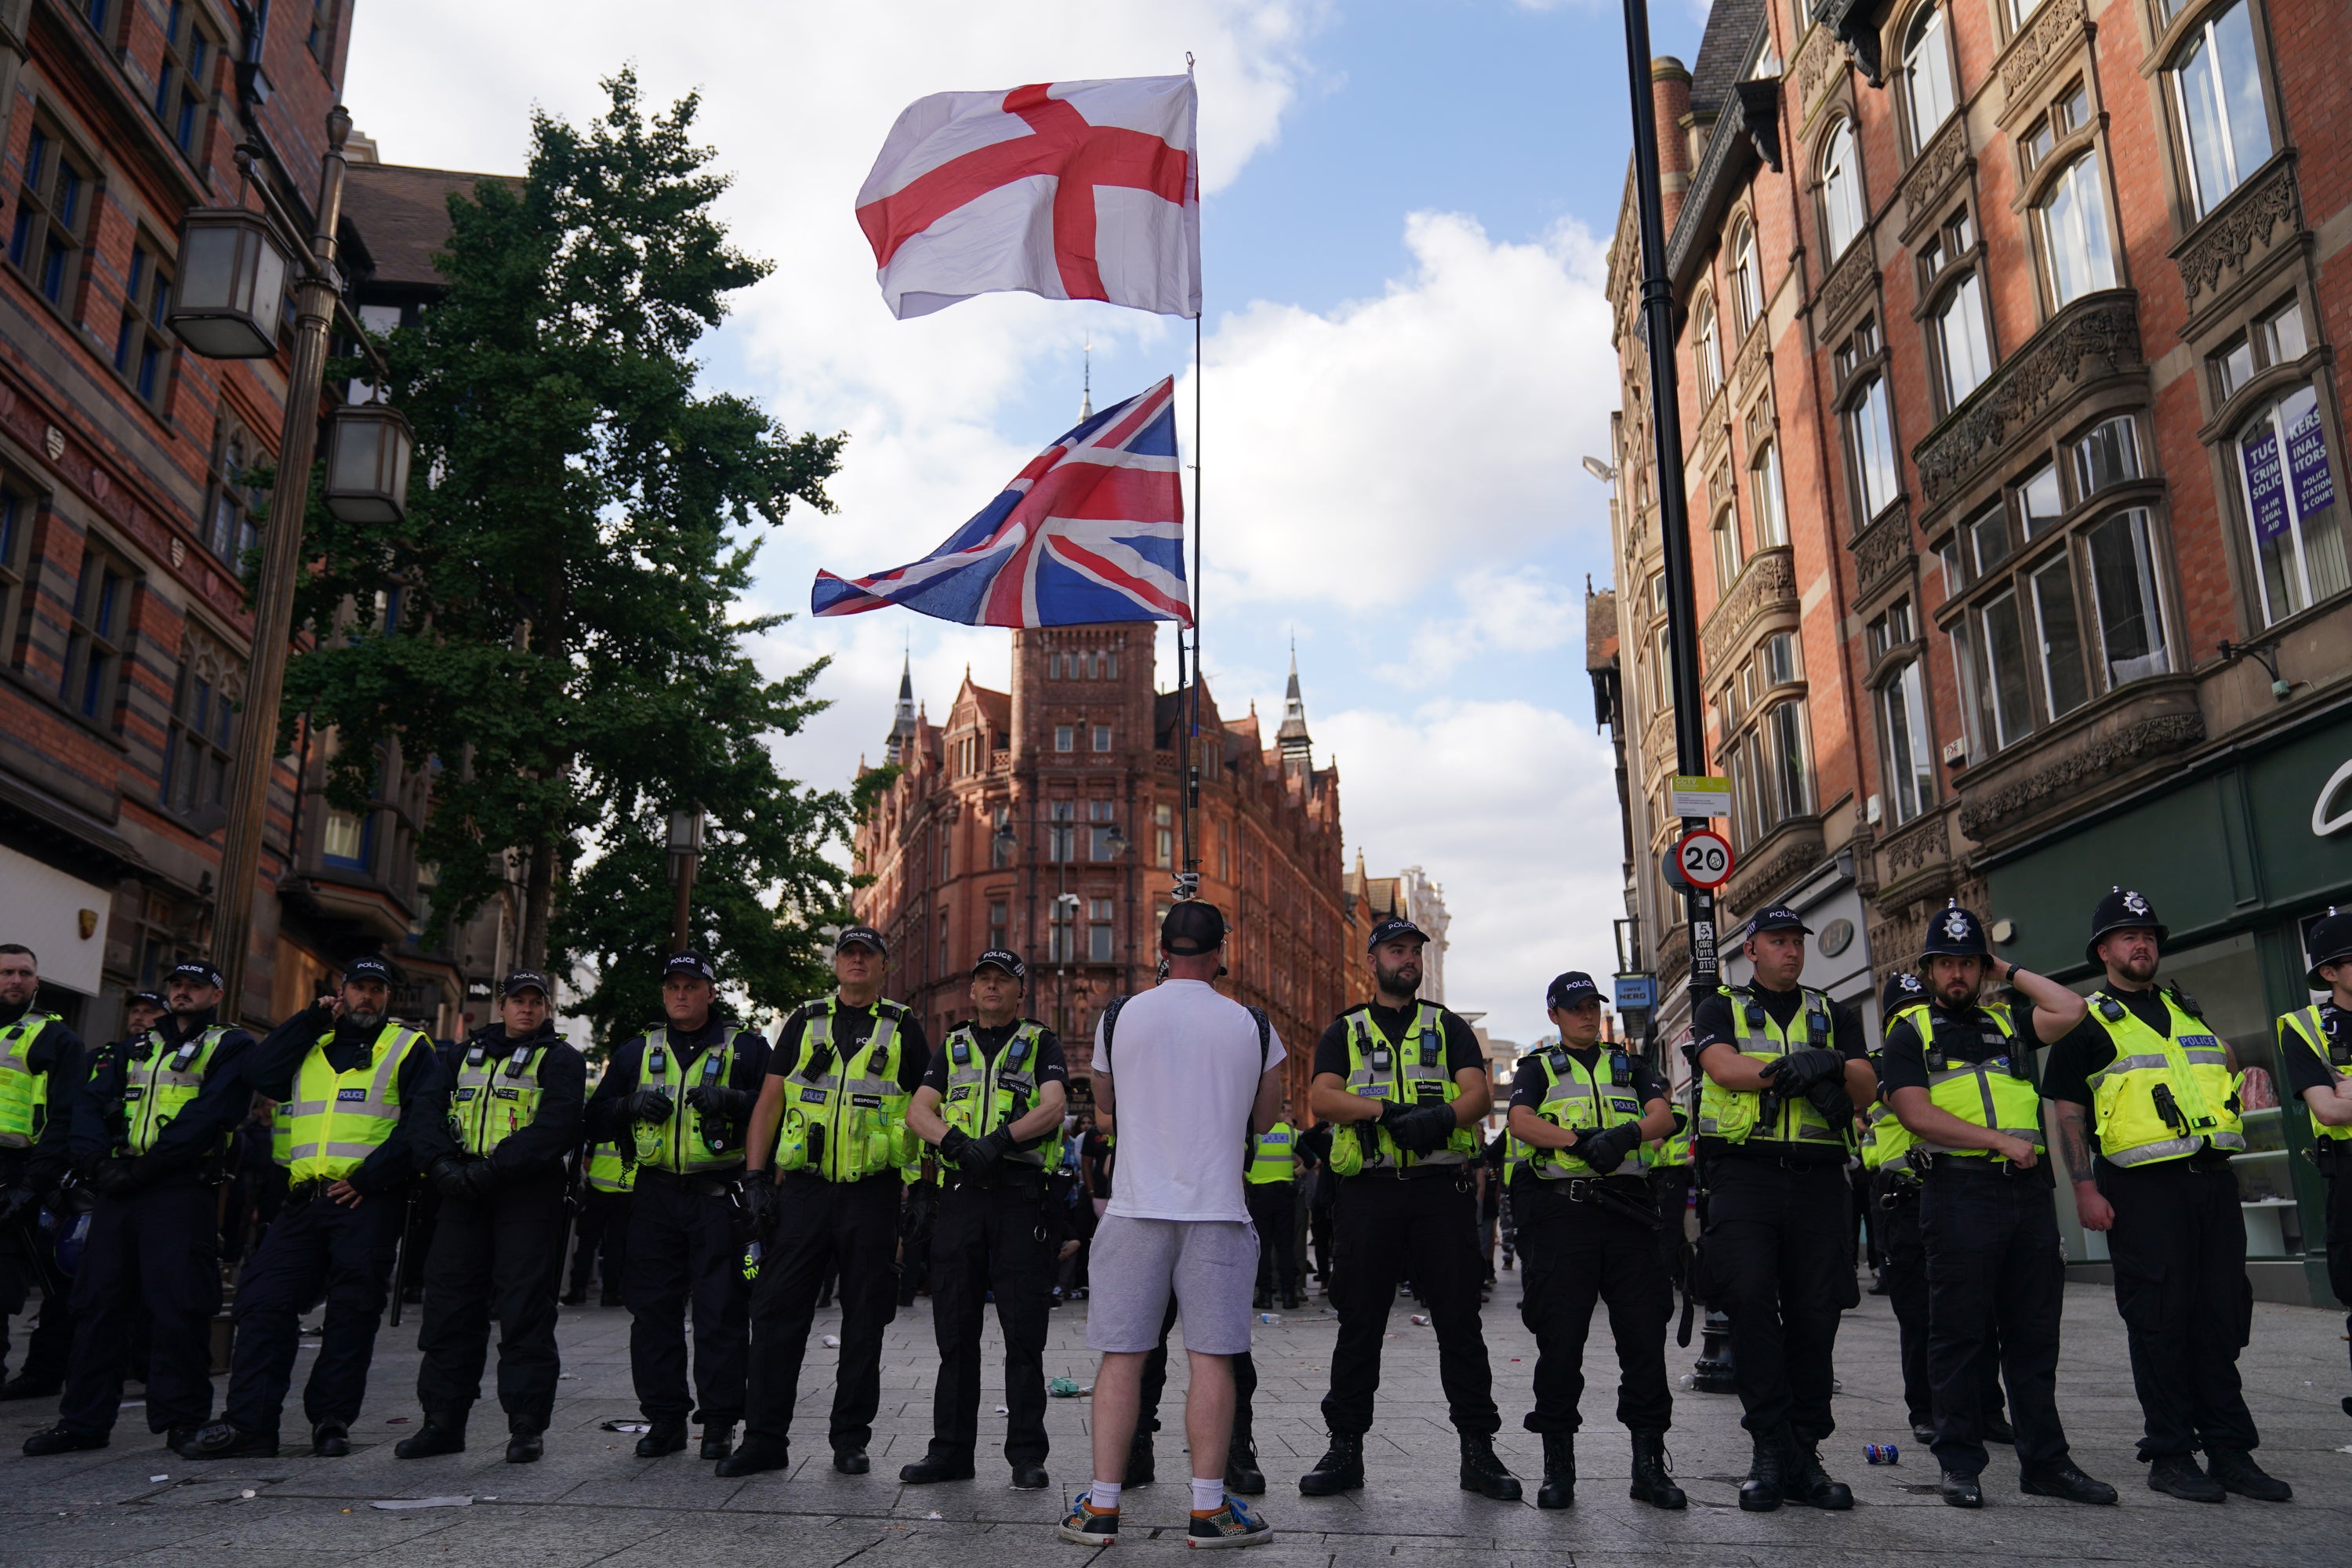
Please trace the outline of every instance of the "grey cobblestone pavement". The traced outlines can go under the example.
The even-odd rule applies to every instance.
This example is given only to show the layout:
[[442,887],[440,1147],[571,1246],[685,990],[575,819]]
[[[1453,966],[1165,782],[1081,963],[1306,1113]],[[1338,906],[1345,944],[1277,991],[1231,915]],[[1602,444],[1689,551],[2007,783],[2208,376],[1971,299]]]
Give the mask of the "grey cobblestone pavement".
[[[2294,1502],[2197,1507],[2150,1493],[2131,1452],[2138,1419],[2112,1297],[2101,1287],[2070,1287],[2060,1395],[2078,1463],[2122,1489],[2120,1509],[2090,1509],[2018,1495],[2011,1454],[1996,1447],[1982,1513],[1949,1510],[1935,1497],[1933,1458],[1910,1443],[1896,1384],[1894,1322],[1881,1298],[1847,1315],[1840,1341],[1839,1430],[1824,1457],[1858,1496],[1852,1513],[1742,1515],[1734,1501],[1747,1451],[1732,1396],[1678,1394],[1671,1448],[1692,1508],[1667,1515],[1625,1498],[1626,1438],[1613,1422],[1614,1364],[1603,1321],[1590,1345],[1578,1505],[1563,1514],[1533,1508],[1540,1444],[1522,1428],[1534,1354],[1507,1272],[1485,1316],[1506,1427],[1498,1446],[1527,1483],[1528,1503],[1500,1505],[1458,1490],[1430,1330],[1413,1325],[1406,1300],[1392,1314],[1380,1419],[1366,1447],[1370,1485],[1353,1497],[1302,1500],[1293,1483],[1322,1449],[1318,1410],[1336,1324],[1318,1302],[1259,1331],[1258,1427],[1276,1541],[1249,1553],[1253,1568],[1331,1568],[1352,1563],[1574,1565],[1749,1564],[1760,1568],[1966,1562],[1987,1568],[2067,1561],[2310,1567],[2352,1561],[2352,1424],[2338,1406],[2348,1381],[2341,1318],[2320,1310],[2259,1304],[2243,1366],[2267,1466],[2296,1487]],[[836,1476],[823,1438],[833,1352],[812,1346],[790,1471],[728,1481],[688,1454],[646,1462],[602,1422],[635,1419],[626,1362],[627,1315],[618,1308],[563,1310],[564,1390],[541,1464],[503,1464],[504,1423],[492,1402],[477,1408],[472,1452],[398,1462],[391,1446],[415,1427],[414,1326],[384,1331],[352,1455],[213,1464],[180,1461],[130,1408],[109,1450],[42,1459],[15,1457],[21,1438],[47,1422],[48,1409],[0,1405],[0,1563],[11,1568],[992,1568],[1086,1558],[1050,1532],[1064,1499],[1086,1483],[1087,1400],[1051,1401],[1053,1490],[1013,1493],[987,1425],[999,1394],[990,1375],[978,1481],[917,1489],[897,1483],[897,1467],[925,1451],[934,1363],[928,1304],[919,1300],[890,1330],[872,1475]],[[1156,1486],[1129,1495],[1120,1556],[1165,1560],[1181,1553],[1186,1500],[1173,1388]],[[1090,1381],[1080,1303],[1056,1311],[1046,1373]],[[385,1511],[374,1500],[471,1496],[473,1506]],[[1867,1468],[1861,1449],[1871,1440],[1902,1445],[1898,1467]],[[1690,1352],[1670,1349],[1670,1370],[1686,1373]]]

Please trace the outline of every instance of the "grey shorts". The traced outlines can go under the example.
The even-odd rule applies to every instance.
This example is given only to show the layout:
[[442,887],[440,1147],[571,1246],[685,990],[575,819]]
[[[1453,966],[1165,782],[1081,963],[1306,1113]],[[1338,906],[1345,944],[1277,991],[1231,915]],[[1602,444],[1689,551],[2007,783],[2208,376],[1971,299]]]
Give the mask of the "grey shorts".
[[1252,1226],[1243,1221],[1178,1221],[1105,1215],[1093,1238],[1089,1260],[1088,1349],[1118,1353],[1147,1352],[1159,1345],[1171,1289],[1182,1320],[1182,1340],[1186,1351],[1222,1355],[1239,1354],[1249,1351],[1253,1293],[1257,1268],[1258,1239]]

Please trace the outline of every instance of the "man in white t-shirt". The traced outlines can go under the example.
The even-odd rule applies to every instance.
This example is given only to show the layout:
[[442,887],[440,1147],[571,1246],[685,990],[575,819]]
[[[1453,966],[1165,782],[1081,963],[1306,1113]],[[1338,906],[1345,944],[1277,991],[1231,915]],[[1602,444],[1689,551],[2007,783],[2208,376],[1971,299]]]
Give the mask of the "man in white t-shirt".
[[1155,989],[1114,1004],[1097,1027],[1092,1065],[1097,1124],[1117,1139],[1117,1184],[1093,1242],[1087,1344],[1103,1354],[1093,1394],[1093,1484],[1079,1495],[1059,1530],[1064,1539],[1097,1547],[1117,1541],[1119,1493],[1139,1409],[1145,1356],[1159,1343],[1171,1291],[1179,1308],[1190,1368],[1184,1426],[1193,1477],[1189,1544],[1199,1547],[1248,1546],[1271,1539],[1271,1529],[1223,1487],[1235,1399],[1230,1357],[1247,1351],[1258,1242],[1248,1218],[1243,1180],[1249,1140],[1273,1124],[1279,1110],[1284,1048],[1263,1015],[1215,992],[1226,928],[1221,911],[1203,900],[1174,904],[1163,922],[1160,945],[1168,978]]

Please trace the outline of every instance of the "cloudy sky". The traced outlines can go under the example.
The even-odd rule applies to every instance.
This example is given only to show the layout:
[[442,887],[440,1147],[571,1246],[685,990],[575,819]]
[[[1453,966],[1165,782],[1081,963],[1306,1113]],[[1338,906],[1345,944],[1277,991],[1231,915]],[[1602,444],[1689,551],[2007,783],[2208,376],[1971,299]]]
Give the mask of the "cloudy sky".
[[[855,575],[915,558],[940,541],[1075,419],[1087,341],[1098,404],[1192,369],[1192,324],[1102,306],[990,295],[908,323],[889,317],[851,210],[861,180],[898,110],[922,94],[1077,78],[1171,74],[1198,58],[1205,274],[1204,664],[1223,706],[1277,713],[1293,637],[1319,759],[1338,758],[1348,839],[1379,873],[1418,863],[1444,885],[1453,917],[1447,1001],[1522,1040],[1541,1031],[1541,987],[1560,968],[1611,969],[1620,845],[1609,756],[1580,664],[1584,581],[1608,582],[1607,496],[1578,460],[1605,451],[1615,388],[1601,261],[1626,174],[1626,83],[1617,8],[1522,0],[715,0],[651,11],[636,0],[369,0],[359,7],[345,100],[388,162],[505,173],[523,168],[532,107],[579,121],[600,106],[599,78],[633,60],[652,102],[702,91],[701,133],[735,183],[721,209],[740,245],[776,264],[704,351],[709,382],[753,395],[793,426],[850,435],[832,517],[800,514],[764,547],[759,608],[803,611],[818,565]],[[881,749],[903,650],[910,645],[918,693],[941,714],[964,668],[1000,687],[1009,672],[1009,635],[890,613],[781,627],[762,653],[778,671],[832,655],[820,689],[835,706],[785,752],[796,776],[833,784]],[[1654,20],[1656,51],[1691,58],[1701,20],[1689,0],[1664,0]]]

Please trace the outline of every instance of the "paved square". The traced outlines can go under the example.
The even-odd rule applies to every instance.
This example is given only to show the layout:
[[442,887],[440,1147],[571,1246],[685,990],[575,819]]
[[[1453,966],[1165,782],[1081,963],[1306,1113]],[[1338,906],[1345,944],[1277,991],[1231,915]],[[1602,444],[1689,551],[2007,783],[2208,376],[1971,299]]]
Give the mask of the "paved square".
[[[2121,1509],[2087,1509],[2017,1494],[2013,1458],[1996,1447],[1982,1513],[1947,1510],[1933,1494],[1934,1461],[1909,1441],[1896,1384],[1894,1323],[1884,1299],[1866,1297],[1840,1335],[1839,1429],[1824,1458],[1858,1496],[1853,1513],[1741,1515],[1734,1499],[1748,1451],[1731,1396],[1679,1394],[1670,1447],[1692,1508],[1667,1515],[1625,1498],[1626,1437],[1613,1423],[1614,1365],[1603,1321],[1590,1346],[1578,1506],[1553,1515],[1532,1506],[1540,1443],[1523,1430],[1534,1349],[1517,1312],[1517,1276],[1506,1273],[1485,1318],[1506,1425],[1498,1447],[1527,1483],[1528,1503],[1496,1504],[1458,1490],[1431,1335],[1402,1300],[1392,1315],[1380,1418],[1367,1444],[1368,1488],[1349,1498],[1302,1500],[1293,1483],[1322,1450],[1318,1415],[1336,1323],[1317,1303],[1258,1331],[1258,1429],[1276,1541],[1248,1556],[1255,1568],[1380,1562],[1458,1568],[1696,1564],[1792,1568],[1966,1562],[1979,1568],[2076,1561],[2304,1568],[2352,1562],[2352,1430],[2338,1403],[2352,1384],[2338,1316],[2261,1303],[2242,1363],[2267,1467],[2296,1487],[2293,1504],[2199,1507],[2149,1493],[2130,1451],[2138,1421],[2113,1300],[2102,1287],[2070,1287],[2060,1395],[2079,1463],[2123,1491]],[[916,1304],[890,1330],[872,1476],[835,1475],[823,1437],[833,1353],[813,1345],[790,1472],[725,1481],[689,1454],[644,1462],[603,1421],[636,1419],[626,1367],[627,1315],[620,1309],[564,1309],[562,1331],[567,1373],[544,1462],[522,1468],[503,1464],[504,1421],[492,1402],[477,1408],[470,1453],[401,1463],[391,1446],[421,1421],[414,1398],[415,1316],[384,1332],[352,1457],[193,1465],[168,1453],[131,1408],[108,1451],[34,1460],[12,1456],[48,1409],[0,1405],[0,1562],[11,1568],[1028,1568],[1087,1556],[1050,1533],[1063,1499],[1086,1482],[1087,1400],[1051,1401],[1053,1490],[1013,1493],[1000,1455],[983,1450],[976,1482],[903,1488],[896,1468],[926,1449],[934,1361],[927,1301]],[[1155,1487],[1130,1494],[1120,1555],[1164,1559],[1184,1551],[1181,1438],[1171,1397]],[[1056,1311],[1046,1373],[1090,1382],[1081,1303]],[[471,1507],[379,1511],[372,1500],[470,1495]],[[1861,1448],[1871,1440],[1900,1443],[1900,1467],[1867,1468]],[[999,1398],[992,1373],[983,1404],[983,1444]],[[1670,1370],[1685,1373],[1691,1352],[1670,1349]],[[824,1312],[816,1332],[836,1332],[837,1312]]]

